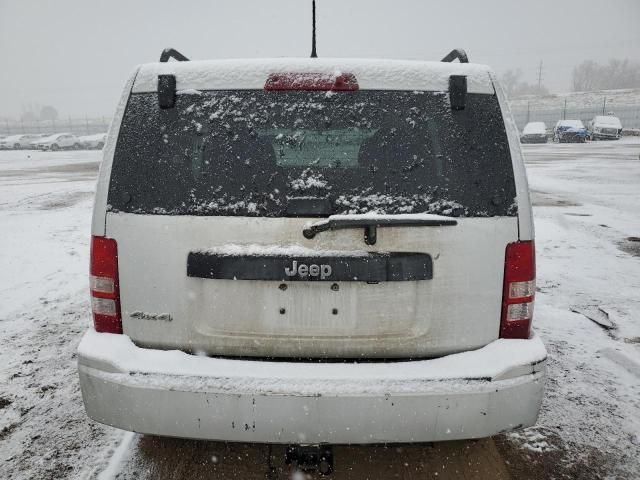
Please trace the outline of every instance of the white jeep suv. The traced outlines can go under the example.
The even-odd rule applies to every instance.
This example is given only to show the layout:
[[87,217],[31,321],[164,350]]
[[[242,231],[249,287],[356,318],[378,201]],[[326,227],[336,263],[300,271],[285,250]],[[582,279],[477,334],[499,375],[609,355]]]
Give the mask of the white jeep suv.
[[542,400],[546,350],[531,328],[535,288],[534,235],[527,182],[516,127],[494,75],[486,66],[461,63],[310,58],[288,59],[163,62],[139,66],[127,83],[107,139],[97,187],[92,227],[90,284],[94,325],[79,344],[79,372],[86,411],[92,419],[126,430],[175,437],[295,444],[419,442],[483,437],[535,423]]

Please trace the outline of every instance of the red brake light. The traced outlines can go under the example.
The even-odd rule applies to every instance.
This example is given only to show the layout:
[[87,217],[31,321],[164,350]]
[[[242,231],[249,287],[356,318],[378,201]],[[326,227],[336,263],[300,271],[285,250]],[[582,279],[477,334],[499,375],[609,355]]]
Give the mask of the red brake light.
[[90,288],[93,318],[96,331],[122,334],[122,328],[119,293],[118,265],[117,244],[115,240],[103,237],[92,236],[91,242],[90,267]]
[[264,89],[268,91],[294,91],[298,90],[305,91],[357,91],[359,87],[356,77],[350,73],[327,74],[315,73],[282,73],[278,74],[270,74],[265,84]]
[[525,339],[529,338],[533,311],[535,291],[535,246],[533,241],[521,241],[508,244],[506,249],[502,309],[500,329],[500,338],[512,338]]

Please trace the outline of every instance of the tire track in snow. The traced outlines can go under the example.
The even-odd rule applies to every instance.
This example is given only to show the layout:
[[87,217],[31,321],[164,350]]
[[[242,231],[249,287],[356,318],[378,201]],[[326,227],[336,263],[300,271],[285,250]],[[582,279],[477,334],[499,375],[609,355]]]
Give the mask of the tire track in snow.
[[98,480],[115,480],[117,476],[120,472],[124,464],[132,454],[132,449],[133,441],[136,436],[136,434],[132,432],[125,432],[121,441],[111,457],[105,469],[97,477]]

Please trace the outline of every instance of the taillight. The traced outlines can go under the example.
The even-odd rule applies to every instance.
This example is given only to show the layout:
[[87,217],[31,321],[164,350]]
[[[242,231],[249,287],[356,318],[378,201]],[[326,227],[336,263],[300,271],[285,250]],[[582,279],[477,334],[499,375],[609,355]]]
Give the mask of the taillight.
[[351,73],[322,74],[320,73],[281,73],[277,74],[270,74],[265,84],[264,89],[268,91],[355,91],[359,90],[359,85],[355,76]]
[[505,258],[504,282],[500,334],[500,338],[510,338],[525,339],[529,338],[534,305],[535,289],[535,246],[533,241],[521,241],[507,244]]
[[99,332],[115,333],[122,334],[122,327],[120,307],[118,269],[117,244],[115,240],[103,237],[92,236],[91,242],[90,277],[90,289],[92,310],[95,330]]

